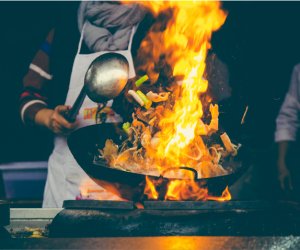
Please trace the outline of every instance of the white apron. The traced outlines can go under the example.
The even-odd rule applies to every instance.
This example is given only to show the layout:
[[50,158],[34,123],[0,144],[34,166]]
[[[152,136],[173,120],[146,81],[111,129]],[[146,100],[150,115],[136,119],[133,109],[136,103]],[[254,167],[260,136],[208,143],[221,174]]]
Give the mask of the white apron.
[[[70,151],[67,145],[66,137],[62,136],[56,136],[54,142],[54,149],[49,159],[48,166],[48,174],[44,194],[43,207],[62,207],[63,201],[66,200],[74,200],[80,193],[80,186],[84,183],[87,185],[93,185],[92,189],[98,188],[97,198],[104,200],[116,200],[120,198],[113,194],[108,192],[98,185],[93,182],[85,173],[77,163]],[[111,51],[103,51],[90,54],[80,54],[83,37],[84,28],[83,26],[76,56],[73,65],[71,77],[65,105],[73,105],[83,86],[85,74],[92,61],[97,57],[103,54],[113,52]],[[90,125],[95,124],[95,113],[96,115],[98,105],[86,97],[77,117],[78,128]],[[135,73],[131,51],[132,39],[136,29],[134,26],[130,39],[128,49],[114,52],[121,54],[126,57],[129,63],[129,78],[135,77]],[[122,122],[122,117],[113,112],[107,114],[106,122],[110,123],[117,122]],[[108,108],[112,104],[112,100],[107,103]]]

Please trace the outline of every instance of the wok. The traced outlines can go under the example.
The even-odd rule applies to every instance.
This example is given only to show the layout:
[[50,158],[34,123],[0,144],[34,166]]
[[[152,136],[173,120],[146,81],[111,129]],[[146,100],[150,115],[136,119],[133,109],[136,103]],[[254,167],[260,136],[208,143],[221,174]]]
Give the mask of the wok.
[[[98,153],[98,148],[102,149],[104,147],[106,139],[111,139],[117,144],[121,142],[123,134],[120,124],[104,123],[106,124],[97,124],[81,128],[73,132],[68,138],[68,145],[71,152],[79,165],[92,179],[105,188],[115,193],[126,199],[135,200],[140,200],[143,196],[143,191],[145,184],[145,175],[138,173],[129,172],[109,167],[103,160],[103,162],[95,161],[95,157]],[[231,168],[231,173],[226,175],[208,178],[198,178],[196,170],[194,172],[195,180],[199,186],[208,188],[210,195],[221,195],[223,190],[235,182],[248,166],[247,159],[247,150],[242,146],[239,150],[238,154],[233,161],[223,163]],[[159,176],[153,176],[152,179],[156,181],[161,181],[161,187],[159,191],[159,195],[162,199],[166,190],[165,188],[170,178]],[[186,167],[181,167],[187,171],[193,171],[193,169]],[[175,169],[171,167],[170,169]]]

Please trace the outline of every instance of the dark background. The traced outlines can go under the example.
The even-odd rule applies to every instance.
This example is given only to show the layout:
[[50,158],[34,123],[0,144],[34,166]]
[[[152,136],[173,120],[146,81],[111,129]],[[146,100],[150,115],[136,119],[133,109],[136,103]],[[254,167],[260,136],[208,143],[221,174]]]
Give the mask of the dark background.
[[[230,81],[233,91],[233,96],[231,100],[222,104],[228,113],[227,126],[231,124],[235,132],[245,139],[245,144],[252,149],[255,168],[254,173],[257,193],[270,193],[276,185],[276,148],[273,142],[276,116],[288,87],[293,66],[299,62],[299,49],[300,45],[299,24],[300,2],[224,2],[223,6],[229,13],[225,24],[213,37],[213,49],[228,66],[230,71]],[[25,128],[20,121],[18,107],[18,97],[22,88],[22,79],[28,68],[30,62],[51,27],[55,25],[60,15],[68,15],[68,3],[64,2],[0,2],[0,40],[0,81],[1,85],[0,98],[0,163],[9,162],[47,160],[52,148],[52,135],[42,129]],[[246,105],[250,105],[245,125],[240,126],[241,115]]]

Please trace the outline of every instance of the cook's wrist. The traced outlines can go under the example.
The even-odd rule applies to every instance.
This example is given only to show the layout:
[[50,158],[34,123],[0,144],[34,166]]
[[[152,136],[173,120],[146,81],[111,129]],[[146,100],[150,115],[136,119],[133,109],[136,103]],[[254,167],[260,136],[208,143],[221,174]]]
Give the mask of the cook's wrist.
[[40,110],[36,113],[34,120],[36,125],[43,126],[48,128],[49,127],[50,119],[51,116],[54,111],[52,109],[44,108]]
[[281,159],[277,161],[277,165],[280,170],[282,169],[286,169],[287,167],[286,168],[286,163],[285,159]]

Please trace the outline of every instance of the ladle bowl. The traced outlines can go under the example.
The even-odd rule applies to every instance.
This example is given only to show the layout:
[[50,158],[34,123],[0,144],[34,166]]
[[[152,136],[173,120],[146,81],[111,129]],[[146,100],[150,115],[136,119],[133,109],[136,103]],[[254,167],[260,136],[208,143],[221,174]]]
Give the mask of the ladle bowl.
[[111,99],[119,95],[124,88],[128,80],[129,76],[129,64],[126,58],[122,55],[118,53],[107,53],[101,55],[92,61],[85,75],[83,88],[80,93],[69,112],[65,116],[68,121],[74,122],[79,111],[86,96],[86,95],[93,101],[97,103],[101,103],[106,102]]
[[96,58],[91,64],[85,76],[85,89],[86,93],[91,100],[98,103],[107,101],[119,95],[124,88],[128,80],[129,68],[128,62],[126,58],[122,55],[117,53],[106,53]]

